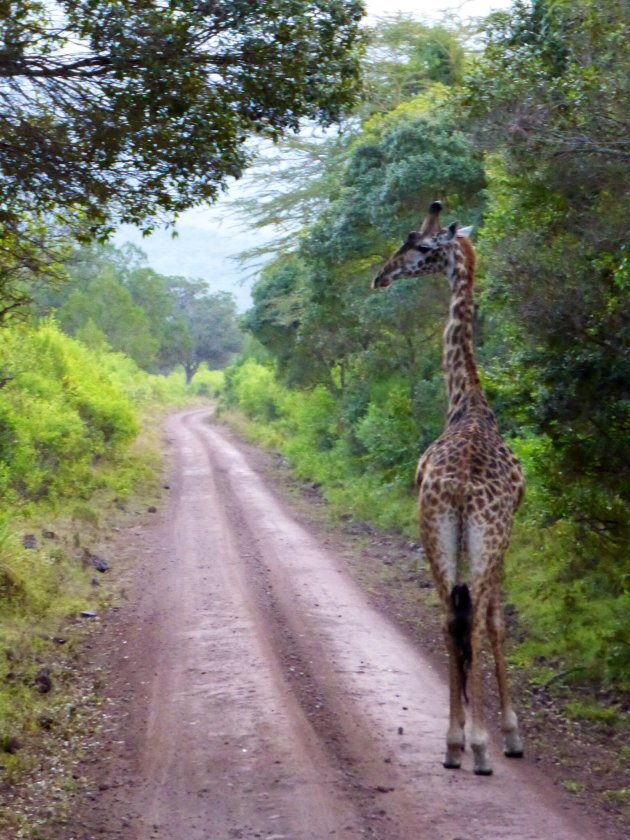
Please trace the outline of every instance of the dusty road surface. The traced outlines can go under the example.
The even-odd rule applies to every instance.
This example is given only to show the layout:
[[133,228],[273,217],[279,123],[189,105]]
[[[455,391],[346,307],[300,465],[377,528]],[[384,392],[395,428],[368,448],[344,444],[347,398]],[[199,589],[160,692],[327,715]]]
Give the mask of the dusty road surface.
[[208,424],[208,412],[196,410],[172,416],[166,429],[175,462],[168,505],[131,549],[138,553],[139,578],[130,584],[132,596],[108,630],[108,664],[102,677],[110,699],[104,710],[108,720],[107,745],[96,759],[94,793],[81,818],[81,838],[114,837],[129,840],[226,840],[261,837],[267,840],[318,840],[369,837],[404,840],[599,840],[599,832],[563,806],[532,762],[506,760],[495,745],[493,778],[475,777],[467,754],[460,772],[441,767],[448,697],[443,677],[388,619],[375,610],[336,557],[297,522],[220,428]]

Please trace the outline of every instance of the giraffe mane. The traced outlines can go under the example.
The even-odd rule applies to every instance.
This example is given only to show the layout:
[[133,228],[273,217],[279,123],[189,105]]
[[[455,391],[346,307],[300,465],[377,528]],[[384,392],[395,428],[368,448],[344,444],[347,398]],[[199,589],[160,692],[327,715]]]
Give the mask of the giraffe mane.
[[467,271],[471,289],[472,290],[475,278],[476,270],[476,264],[477,260],[476,255],[476,251],[473,244],[469,238],[465,236],[458,237],[458,244],[466,258]]

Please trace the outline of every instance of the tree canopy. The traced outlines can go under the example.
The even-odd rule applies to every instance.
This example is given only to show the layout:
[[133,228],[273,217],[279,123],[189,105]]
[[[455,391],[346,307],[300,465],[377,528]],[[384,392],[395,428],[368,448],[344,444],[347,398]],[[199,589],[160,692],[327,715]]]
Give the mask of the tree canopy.
[[0,5],[0,225],[9,231],[18,228],[22,214],[56,214],[87,218],[91,230],[103,230],[112,219],[148,227],[162,214],[172,215],[202,201],[214,199],[230,177],[239,177],[249,158],[246,142],[253,134],[276,139],[288,130],[296,130],[302,117],[328,124],[337,119],[356,96],[362,3],[357,0],[269,0],[263,4],[242,0],[218,3],[201,0],[55,0],[6,0]]

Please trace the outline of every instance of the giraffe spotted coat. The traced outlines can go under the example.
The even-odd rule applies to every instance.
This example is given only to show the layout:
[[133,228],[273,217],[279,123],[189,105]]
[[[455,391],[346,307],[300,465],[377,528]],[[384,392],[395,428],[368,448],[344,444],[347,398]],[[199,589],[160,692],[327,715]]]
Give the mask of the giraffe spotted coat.
[[502,711],[502,726],[507,757],[522,757],[523,747],[509,693],[503,645],[505,633],[500,591],[504,557],[509,541],[515,513],[524,495],[524,479],[520,465],[499,433],[497,422],[487,402],[476,365],[473,340],[475,252],[469,237],[471,229],[460,229],[456,224],[444,229],[440,223],[441,204],[434,201],[420,230],[412,233],[375,278],[373,288],[383,288],[400,279],[445,272],[451,288],[451,303],[443,340],[443,369],[448,399],[445,432],[423,453],[416,472],[421,518],[421,538],[444,609],[444,636],[449,655],[450,707],[444,766],[451,769],[460,768],[464,743],[466,680],[470,678],[471,712],[470,741],[476,775],[492,774],[484,712],[481,655],[484,639],[487,634],[493,651]]

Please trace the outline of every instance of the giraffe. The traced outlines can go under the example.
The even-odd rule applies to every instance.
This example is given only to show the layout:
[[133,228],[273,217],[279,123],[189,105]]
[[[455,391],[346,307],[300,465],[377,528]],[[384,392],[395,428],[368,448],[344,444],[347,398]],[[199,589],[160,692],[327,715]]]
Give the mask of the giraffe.
[[503,649],[505,633],[500,591],[503,560],[509,541],[514,515],[524,495],[524,477],[519,463],[500,435],[497,423],[486,399],[475,360],[473,341],[473,289],[475,273],[475,250],[469,238],[473,228],[460,228],[456,222],[444,229],[440,223],[441,202],[433,202],[419,231],[412,232],[373,281],[373,288],[384,288],[399,279],[445,272],[451,289],[451,303],[443,341],[443,369],[448,399],[447,419],[444,432],[421,456],[416,473],[421,522],[421,539],[444,610],[443,630],[449,657],[450,718],[446,738],[445,768],[459,769],[465,744],[464,730],[468,680],[470,687],[471,722],[470,739],[475,775],[492,775],[484,713],[481,662],[482,645],[487,631],[493,653],[501,706],[505,756],[517,758],[523,756],[523,747],[508,688],[506,664]]

